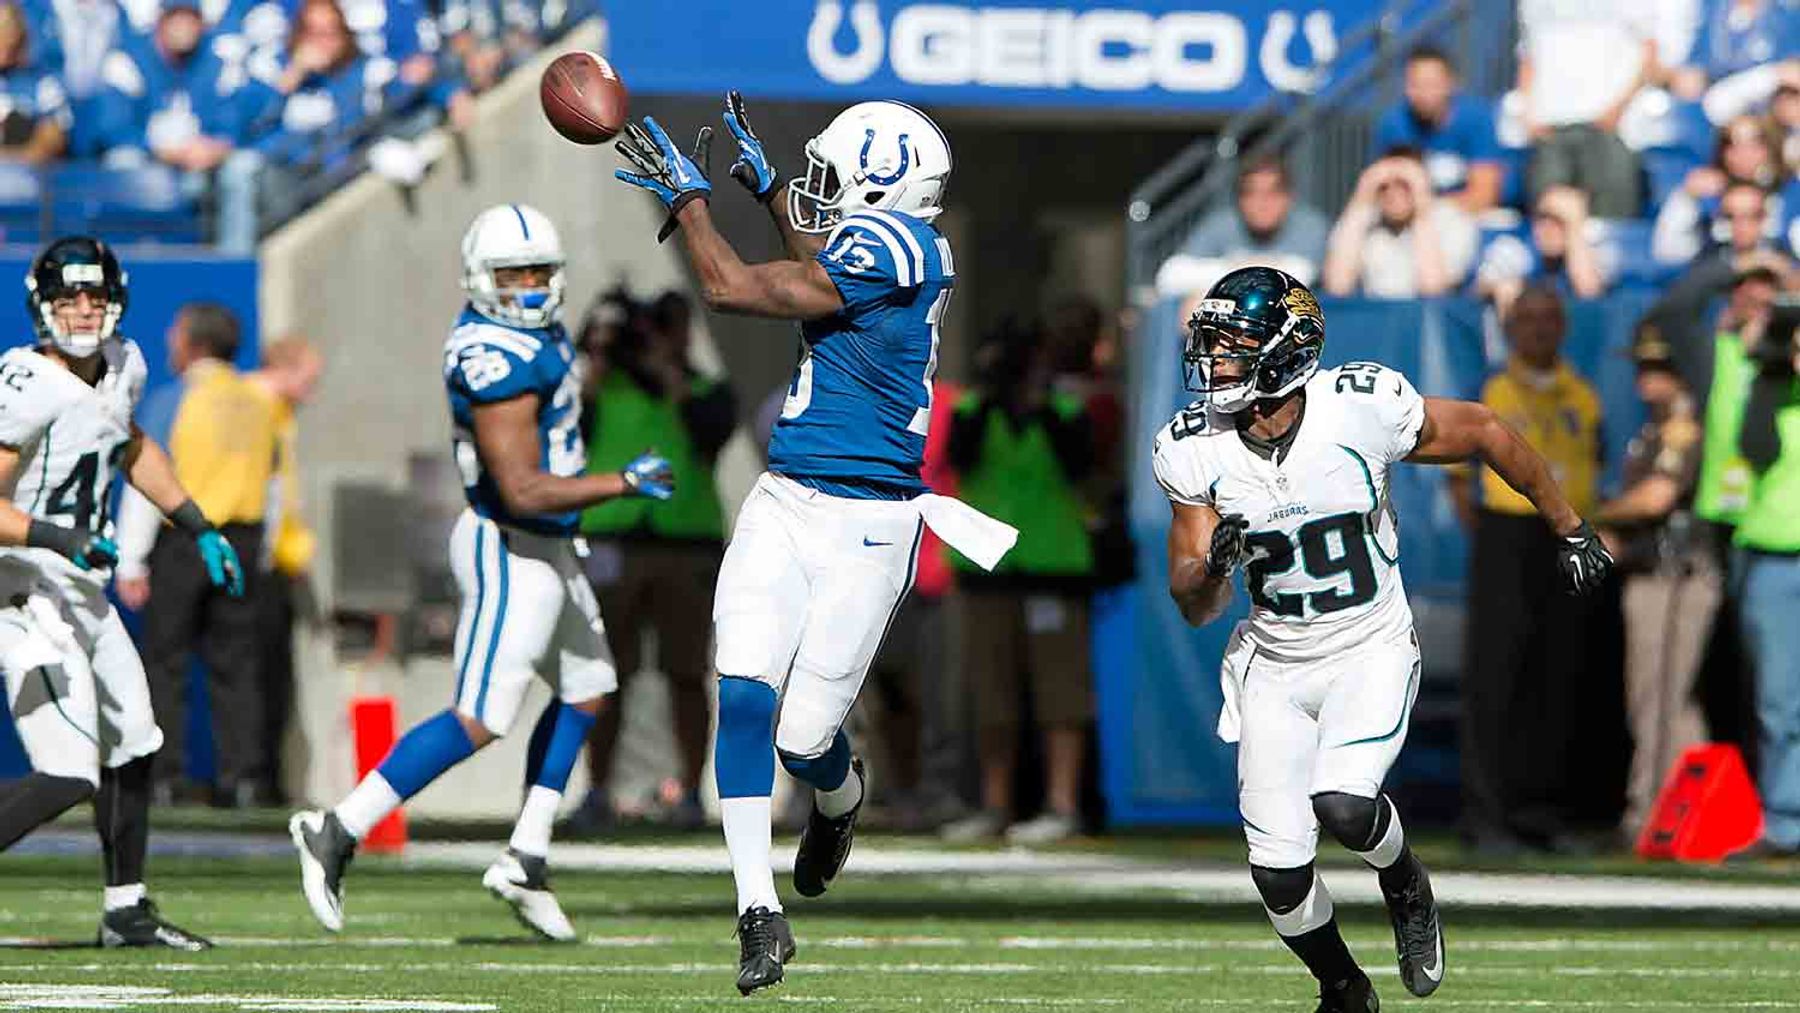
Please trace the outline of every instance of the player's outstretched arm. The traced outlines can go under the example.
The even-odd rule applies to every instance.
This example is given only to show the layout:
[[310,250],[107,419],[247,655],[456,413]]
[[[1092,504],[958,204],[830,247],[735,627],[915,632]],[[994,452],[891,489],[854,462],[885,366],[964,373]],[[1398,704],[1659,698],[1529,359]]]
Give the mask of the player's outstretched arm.
[[706,200],[691,201],[677,213],[682,239],[701,286],[701,295],[710,310],[782,319],[813,320],[833,315],[843,309],[843,299],[822,265],[813,259],[779,261],[755,265],[745,264],[712,222]]
[[711,128],[703,128],[692,157],[682,153],[653,118],[646,118],[641,126],[632,123],[616,147],[638,171],[616,170],[615,178],[654,195],[679,224],[684,246],[701,284],[701,295],[710,310],[794,320],[819,319],[840,311],[844,301],[824,269],[814,259],[747,265],[719,232],[710,217],[711,184],[704,167]]
[[519,517],[563,513],[622,496],[640,495],[666,500],[673,494],[674,480],[667,460],[650,453],[633,460],[623,472],[559,476],[540,469],[542,449],[537,429],[539,397],[527,395],[474,406],[475,446],[508,511]]
[[1506,483],[1528,499],[1564,543],[1558,551],[1558,563],[1565,576],[1570,593],[1585,594],[1603,584],[1614,562],[1591,525],[1582,519],[1557,484],[1547,462],[1516,431],[1484,404],[1451,399],[1426,398],[1424,416],[1417,445],[1406,460],[1422,463],[1451,463],[1477,458],[1500,476]]
[[1189,625],[1202,626],[1218,618],[1230,603],[1232,594],[1231,575],[1243,558],[1246,524],[1242,517],[1222,518],[1213,508],[1171,502],[1173,517],[1168,541],[1171,596]]
[[1406,460],[1417,463],[1443,464],[1478,459],[1533,504],[1558,535],[1571,536],[1583,522],[1557,484],[1546,461],[1517,432],[1487,406],[1474,402],[1442,398],[1426,398],[1423,424],[1416,447]]
[[[168,518],[173,525],[194,537],[210,583],[235,597],[245,594],[245,580],[243,566],[232,545],[207,518],[177,477],[173,462],[161,445],[134,425],[132,435],[123,457],[122,470],[127,482]],[[147,598],[147,587],[141,584],[142,577],[133,577],[141,583],[127,596],[139,599],[135,607],[141,607],[140,590]]]

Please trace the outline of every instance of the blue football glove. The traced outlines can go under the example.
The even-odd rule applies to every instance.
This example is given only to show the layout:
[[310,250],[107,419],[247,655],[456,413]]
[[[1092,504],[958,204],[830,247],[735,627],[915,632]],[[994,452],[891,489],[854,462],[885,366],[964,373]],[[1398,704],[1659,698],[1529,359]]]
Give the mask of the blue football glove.
[[232,597],[242,597],[245,591],[243,570],[237,552],[217,529],[209,529],[196,535],[196,543],[210,583],[214,588],[223,589]]
[[112,568],[118,561],[118,549],[116,544],[111,538],[90,532],[85,537],[75,553],[70,558],[79,569],[86,571]]
[[647,452],[635,458],[624,467],[621,475],[631,494],[666,501],[673,497],[675,486],[675,478],[669,460],[653,452]]
[[654,118],[646,117],[642,125],[631,123],[614,147],[640,170],[635,173],[620,169],[615,170],[615,177],[625,183],[645,189],[658,198],[672,215],[691,200],[710,196],[711,186],[707,173],[712,129],[704,126],[698,134],[692,157],[683,155]]
[[737,142],[740,157],[731,167],[730,174],[749,190],[758,201],[767,204],[774,196],[780,184],[779,173],[768,158],[763,145],[748,121],[743,99],[739,91],[733,90],[727,94],[724,118],[725,124]]

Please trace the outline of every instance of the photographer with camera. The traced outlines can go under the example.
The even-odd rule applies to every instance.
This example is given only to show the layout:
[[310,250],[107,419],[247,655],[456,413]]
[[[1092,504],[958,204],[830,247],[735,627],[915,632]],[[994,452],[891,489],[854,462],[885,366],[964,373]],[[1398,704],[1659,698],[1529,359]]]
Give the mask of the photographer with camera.
[[1800,615],[1800,384],[1795,375],[1800,366],[1800,300],[1788,275],[1785,295],[1776,299],[1771,311],[1743,330],[1744,350],[1755,369],[1738,434],[1738,447],[1753,476],[1746,505],[1738,520],[1734,544],[1744,552],[1741,611],[1744,639],[1755,669],[1757,714],[1760,732],[1759,783],[1765,808],[1765,837],[1755,850],[1764,856],[1800,856],[1800,626],[1794,622]]
[[[709,745],[708,679],[712,590],[725,546],[725,512],[713,477],[717,457],[737,426],[735,397],[724,377],[703,374],[691,365],[692,313],[686,296],[671,290],[641,307],[616,293],[602,299],[584,330],[592,392],[587,414],[590,470],[614,470],[651,447],[667,458],[682,480],[671,499],[613,500],[585,510],[580,529],[592,546],[586,567],[606,620],[622,688],[643,666],[645,633],[654,634],[659,668],[669,682],[675,737],[683,768],[670,812],[671,822],[686,829],[704,824],[698,789]],[[626,695],[621,694],[596,722],[588,738],[589,799],[583,805],[582,828],[603,827],[612,817],[608,788]]]
[[[949,436],[949,455],[964,502],[1019,529],[1018,543],[994,571],[987,573],[960,555],[953,556],[963,603],[965,670],[972,680],[981,768],[981,811],[944,829],[946,838],[971,841],[1005,834],[1011,844],[1046,844],[1075,834],[1087,730],[1094,715],[1088,643],[1088,602],[1096,563],[1081,486],[1095,464],[1092,428],[1081,399],[1053,388],[1054,352],[1038,327],[1008,322],[984,340],[976,353],[976,386],[957,403]],[[1014,775],[1026,699],[1042,740],[1046,782],[1044,812],[1034,819],[1011,825]]]

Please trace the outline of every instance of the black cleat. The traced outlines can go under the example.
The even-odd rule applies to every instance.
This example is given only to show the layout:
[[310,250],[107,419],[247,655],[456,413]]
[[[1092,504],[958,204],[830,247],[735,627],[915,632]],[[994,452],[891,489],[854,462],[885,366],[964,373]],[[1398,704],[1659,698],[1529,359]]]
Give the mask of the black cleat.
[[1408,856],[1413,868],[1404,884],[1391,892],[1384,883],[1383,892],[1393,928],[1400,975],[1404,985],[1413,995],[1421,998],[1431,995],[1441,984],[1446,967],[1441,922],[1426,869],[1416,856]]
[[191,952],[208,950],[214,947],[209,940],[174,925],[162,917],[153,901],[145,897],[130,907],[106,911],[102,917],[98,932],[98,944],[105,948],[144,947],[162,947]]
[[1355,977],[1329,985],[1321,985],[1320,1004],[1314,1013],[1379,1013],[1380,1003],[1371,982],[1366,976],[1359,974]]
[[743,913],[739,918],[736,932],[740,942],[740,972],[737,979],[737,987],[741,994],[747,996],[758,989],[774,985],[783,980],[785,963],[793,958],[796,948],[791,929],[783,913],[771,911],[764,907],[755,907]]
[[840,817],[825,817],[814,805],[800,837],[794,868],[794,885],[798,893],[809,898],[822,895],[845,864],[852,847],[856,822],[866,797],[867,782],[862,759],[854,756],[851,763],[851,774],[859,779],[864,788],[864,798],[849,812]]
[[289,821],[290,836],[297,850],[301,864],[303,893],[314,916],[327,931],[337,932],[343,929],[343,876],[355,854],[357,843],[332,811],[302,811],[294,814]]

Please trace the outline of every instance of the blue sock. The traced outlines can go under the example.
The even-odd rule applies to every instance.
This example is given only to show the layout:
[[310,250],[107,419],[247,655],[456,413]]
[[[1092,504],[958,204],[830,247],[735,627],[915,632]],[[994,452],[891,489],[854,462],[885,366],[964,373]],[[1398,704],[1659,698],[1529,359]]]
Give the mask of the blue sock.
[[378,767],[383,778],[403,800],[411,798],[447,770],[474,753],[475,748],[454,710],[446,709],[410,730],[394,747]]
[[553,701],[546,709],[533,732],[526,770],[528,786],[541,786],[560,793],[565,790],[573,769],[596,717],[560,701]]
[[849,773],[852,753],[848,737],[840,728],[826,752],[816,757],[798,757],[784,752],[780,754],[783,766],[791,776],[821,791],[834,791],[843,785]]
[[774,777],[773,729],[778,700],[775,690],[766,684],[752,679],[722,676],[719,681],[719,713],[714,762],[717,786],[722,799],[772,796]]

